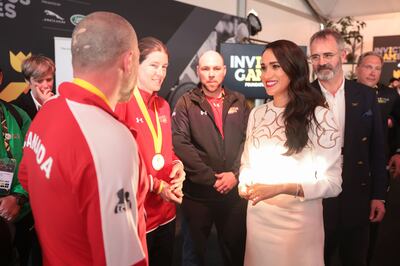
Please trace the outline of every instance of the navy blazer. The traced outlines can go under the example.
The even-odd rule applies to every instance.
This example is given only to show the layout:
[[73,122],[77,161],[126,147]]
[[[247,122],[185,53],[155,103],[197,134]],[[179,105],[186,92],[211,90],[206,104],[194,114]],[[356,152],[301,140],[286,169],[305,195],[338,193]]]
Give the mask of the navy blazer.
[[32,121],[38,111],[35,104],[31,94],[31,93],[30,89],[27,93],[21,93],[19,97],[13,101],[11,103],[23,109],[30,117]]
[[[324,222],[326,227],[333,228],[338,225],[351,227],[365,224],[369,222],[370,202],[373,199],[385,199],[387,187],[387,177],[385,156],[383,126],[382,125],[380,111],[375,93],[373,89],[351,80],[345,80],[345,122],[343,156],[342,187],[342,192],[338,197],[334,198],[324,199]],[[311,84],[322,93],[317,79]]]

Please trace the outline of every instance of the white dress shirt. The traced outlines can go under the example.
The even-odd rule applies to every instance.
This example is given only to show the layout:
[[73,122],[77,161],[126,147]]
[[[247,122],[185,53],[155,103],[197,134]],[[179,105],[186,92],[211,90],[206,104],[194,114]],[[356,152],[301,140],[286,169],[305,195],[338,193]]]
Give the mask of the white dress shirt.
[[318,81],[322,92],[325,97],[332,112],[333,112],[334,118],[338,126],[341,133],[342,146],[343,148],[344,140],[345,118],[345,94],[344,89],[345,79],[343,76],[343,80],[342,83],[339,88],[334,95],[330,92],[323,86],[319,80]]

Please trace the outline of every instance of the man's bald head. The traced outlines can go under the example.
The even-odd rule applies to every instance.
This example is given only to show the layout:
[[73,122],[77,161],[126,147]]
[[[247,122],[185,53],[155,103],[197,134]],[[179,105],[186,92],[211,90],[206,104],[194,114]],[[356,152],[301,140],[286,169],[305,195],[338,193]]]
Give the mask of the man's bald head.
[[124,18],[114,13],[106,12],[94,12],[85,17],[76,27],[73,32],[72,37],[71,52],[72,50],[72,63],[74,71],[83,72],[94,70],[97,68],[103,68],[108,65],[112,64],[117,60],[119,56],[133,47],[137,47],[137,36],[131,24]]
[[202,54],[199,59],[199,66],[200,66],[206,62],[210,61],[211,60],[217,62],[222,66],[224,65],[224,61],[222,56],[217,52],[212,50],[209,50]]

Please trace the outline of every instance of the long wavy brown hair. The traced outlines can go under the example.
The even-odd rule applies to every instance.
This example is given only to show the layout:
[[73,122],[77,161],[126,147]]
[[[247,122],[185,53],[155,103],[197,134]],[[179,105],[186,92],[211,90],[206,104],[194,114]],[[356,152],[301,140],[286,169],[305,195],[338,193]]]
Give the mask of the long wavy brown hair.
[[264,52],[268,49],[272,51],[283,70],[290,79],[288,90],[289,101],[284,111],[283,116],[285,127],[286,142],[284,144],[288,149],[284,155],[289,156],[301,152],[307,144],[309,139],[308,133],[313,119],[317,124],[314,110],[318,106],[326,106],[325,100],[321,94],[312,87],[309,81],[309,69],[306,56],[302,50],[293,42],[286,40],[277,40],[266,45]]

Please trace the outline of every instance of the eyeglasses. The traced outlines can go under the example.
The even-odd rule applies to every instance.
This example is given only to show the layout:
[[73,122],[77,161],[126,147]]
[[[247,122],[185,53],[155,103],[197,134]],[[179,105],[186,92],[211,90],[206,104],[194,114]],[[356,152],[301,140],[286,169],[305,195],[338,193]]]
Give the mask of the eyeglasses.
[[325,60],[330,61],[333,57],[337,55],[337,53],[327,52],[326,53],[318,54],[314,54],[309,57],[309,60],[313,63],[314,63],[318,62],[321,58],[321,57]]

